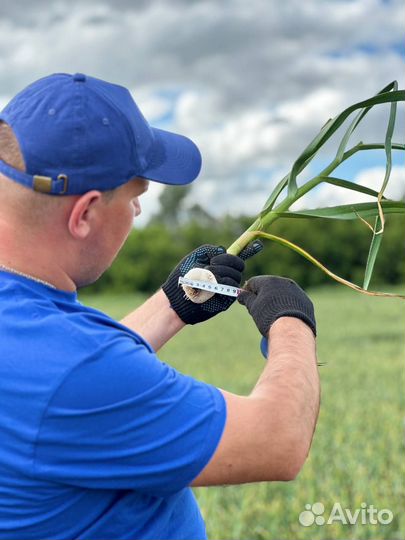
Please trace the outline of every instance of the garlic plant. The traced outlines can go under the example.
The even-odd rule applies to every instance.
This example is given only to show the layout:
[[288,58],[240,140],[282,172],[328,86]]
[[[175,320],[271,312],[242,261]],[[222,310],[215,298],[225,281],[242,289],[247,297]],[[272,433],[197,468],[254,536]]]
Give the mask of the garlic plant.
[[[389,180],[392,166],[392,150],[405,150],[405,144],[392,142],[398,102],[405,101],[405,90],[398,90],[398,85],[395,80],[374,96],[351,106],[325,124],[318,134],[295,161],[290,171],[278,184],[270,195],[254,223],[228,248],[227,252],[236,255],[250,242],[256,238],[266,238],[290,248],[302,255],[335,280],[356,290],[370,295],[393,296],[405,299],[405,295],[397,295],[380,292],[373,292],[368,290],[369,285],[384,231],[386,214],[405,214],[405,202],[389,200],[383,196]],[[336,275],[326,268],[311,255],[300,247],[283,238],[268,233],[272,223],[281,217],[295,219],[335,219],[352,220],[359,219],[372,230],[372,236],[365,271],[363,287],[356,285]],[[342,163],[358,152],[374,150],[385,149],[386,159],[385,175],[379,192],[353,182],[332,176],[333,171]],[[322,183],[328,183],[375,197],[375,202],[360,203],[307,210],[295,211],[288,210],[297,200]],[[359,141],[354,146],[348,147],[351,136],[368,112],[374,107],[386,103],[390,103],[390,112],[384,142],[368,144]],[[319,174],[298,187],[297,177],[313,159],[324,145],[351,114],[357,111],[342,138],[334,158]],[[373,224],[367,222],[371,217]]]

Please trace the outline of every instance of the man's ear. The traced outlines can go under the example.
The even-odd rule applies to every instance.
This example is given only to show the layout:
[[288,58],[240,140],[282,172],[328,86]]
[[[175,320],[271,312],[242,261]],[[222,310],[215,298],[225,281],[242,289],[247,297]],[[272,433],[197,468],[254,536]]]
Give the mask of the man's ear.
[[71,209],[68,224],[68,228],[70,233],[75,239],[82,240],[88,237],[93,228],[97,226],[98,218],[98,213],[102,196],[101,192],[93,190],[86,193],[78,198]]

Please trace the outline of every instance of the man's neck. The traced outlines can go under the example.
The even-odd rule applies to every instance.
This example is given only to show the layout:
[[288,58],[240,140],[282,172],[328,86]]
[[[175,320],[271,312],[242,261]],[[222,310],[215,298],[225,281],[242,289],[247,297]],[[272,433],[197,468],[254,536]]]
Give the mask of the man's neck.
[[0,264],[14,272],[24,274],[34,279],[38,279],[46,282],[58,289],[72,292],[76,290],[76,285],[61,265],[60,257],[56,250],[52,250],[52,245],[40,238],[29,237],[15,231],[11,232],[8,226],[6,231],[0,226]]
[[65,274],[54,272],[36,267],[26,262],[20,263],[11,258],[7,259],[1,256],[0,261],[0,269],[19,275],[20,275],[56,289],[72,292],[76,291],[76,287],[72,280]]

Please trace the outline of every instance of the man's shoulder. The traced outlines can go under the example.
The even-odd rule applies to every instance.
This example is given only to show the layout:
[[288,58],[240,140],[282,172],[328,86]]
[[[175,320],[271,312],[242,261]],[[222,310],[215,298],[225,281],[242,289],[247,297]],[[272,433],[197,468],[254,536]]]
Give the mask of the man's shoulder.
[[140,335],[111,317],[106,313],[77,301],[74,310],[67,312],[61,309],[66,324],[76,336],[84,338],[87,342],[110,343],[112,339],[115,343],[129,341],[132,345],[136,344],[145,347],[149,352],[153,352],[151,347]]
[[139,335],[101,311],[85,305],[73,297],[68,298],[63,295],[53,294],[46,295],[16,287],[12,296],[3,298],[0,307],[0,314],[2,322],[1,335],[1,352],[3,357],[14,358],[13,366],[26,372],[33,370],[39,372],[47,372],[57,378],[70,371],[80,364],[97,359],[99,364],[108,357],[129,357],[151,355],[153,351],[148,343]]
[[59,340],[63,334],[65,342],[83,337],[87,343],[95,340],[99,341],[107,341],[118,336],[124,339],[129,339],[146,347],[151,350],[150,346],[141,336],[103,312],[87,305],[78,300],[77,294],[64,291],[56,291],[31,288],[18,283],[12,289],[12,294],[1,294],[1,301],[0,312],[3,320],[7,320],[10,324],[24,326],[27,330],[35,326],[40,326],[35,329],[49,341],[54,337]]

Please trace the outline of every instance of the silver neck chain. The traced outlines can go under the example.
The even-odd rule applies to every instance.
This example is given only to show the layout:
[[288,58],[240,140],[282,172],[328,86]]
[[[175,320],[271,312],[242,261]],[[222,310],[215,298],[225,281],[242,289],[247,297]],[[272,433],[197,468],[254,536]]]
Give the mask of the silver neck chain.
[[56,289],[56,287],[48,282],[44,280],[42,280],[31,275],[21,272],[2,264],[0,264],[0,269],[3,269],[14,274],[19,275],[37,282],[47,286],[53,289]]

